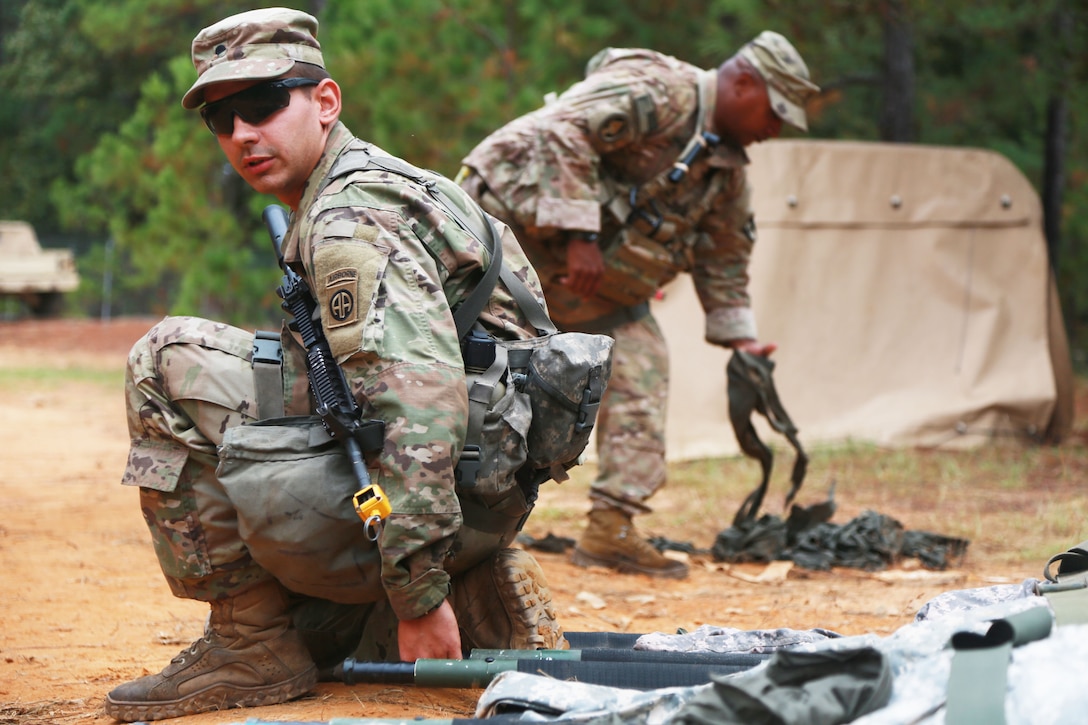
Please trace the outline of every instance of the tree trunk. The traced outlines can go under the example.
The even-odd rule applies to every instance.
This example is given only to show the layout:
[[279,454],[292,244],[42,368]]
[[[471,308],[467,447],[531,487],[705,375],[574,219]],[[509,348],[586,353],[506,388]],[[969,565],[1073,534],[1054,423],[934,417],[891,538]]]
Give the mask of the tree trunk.
[[1062,234],[1062,212],[1068,132],[1068,105],[1066,93],[1072,47],[1069,43],[1073,28],[1073,17],[1064,3],[1059,3],[1055,8],[1052,20],[1053,37],[1058,41],[1052,70],[1053,78],[1047,104],[1046,131],[1042,188],[1042,201],[1044,230],[1050,263],[1053,269],[1057,270]]
[[890,142],[911,142],[915,140],[915,128],[913,116],[915,75],[913,52],[912,28],[907,18],[903,0],[888,0],[883,6],[884,26],[884,72],[882,105],[880,110],[879,129],[881,139]]
[[1044,230],[1049,258],[1052,268],[1057,269],[1059,251],[1061,246],[1063,193],[1065,181],[1065,159],[1067,151],[1068,104],[1064,95],[1052,95],[1048,102],[1042,192],[1042,201]]

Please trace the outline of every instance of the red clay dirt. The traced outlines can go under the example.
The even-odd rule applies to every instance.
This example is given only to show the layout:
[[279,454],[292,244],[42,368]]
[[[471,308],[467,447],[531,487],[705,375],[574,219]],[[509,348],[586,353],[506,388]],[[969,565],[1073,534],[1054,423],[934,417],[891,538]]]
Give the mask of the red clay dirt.
[[[159,671],[172,657],[201,635],[207,605],[172,597],[161,577],[137,503],[137,490],[118,484],[128,447],[122,403],[122,368],[128,348],[155,320],[125,319],[111,321],[46,321],[0,322],[0,429],[3,433],[0,460],[0,622],[0,723],[104,725],[115,722],[103,713],[102,698],[111,688],[131,679]],[[960,569],[942,572],[900,569],[877,575],[851,570],[813,572],[754,564],[726,566],[695,556],[690,577],[683,581],[664,581],[573,567],[562,554],[537,553],[567,631],[668,632],[711,624],[745,629],[822,627],[846,634],[888,634],[910,621],[923,602],[944,591],[1039,576],[1038,562],[1026,562],[1018,569],[991,570],[970,556]],[[471,717],[481,691],[322,683],[309,696],[283,705],[202,714],[168,721],[180,725],[238,724],[247,720],[324,722],[335,717],[436,718]],[[584,474],[574,481],[542,491],[541,505],[570,508],[570,517],[542,524],[530,520],[525,531],[538,539],[548,533],[576,538],[587,506]],[[42,368],[41,381],[6,383],[4,370]]]

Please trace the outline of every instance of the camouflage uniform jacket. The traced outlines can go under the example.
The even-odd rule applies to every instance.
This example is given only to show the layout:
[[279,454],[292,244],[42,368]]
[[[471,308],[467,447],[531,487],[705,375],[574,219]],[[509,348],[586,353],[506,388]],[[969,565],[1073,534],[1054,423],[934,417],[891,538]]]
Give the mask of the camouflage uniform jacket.
[[[586,78],[538,110],[514,120],[485,139],[464,160],[505,209],[494,212],[512,224],[543,282],[553,320],[568,328],[651,298],[656,290],[682,272],[691,273],[707,317],[706,339],[719,344],[741,337],[756,337],[747,290],[747,269],[754,238],[743,150],[723,143],[698,157],[678,184],[666,180],[666,175],[697,132],[714,131],[712,119],[716,95],[716,70],[704,70],[651,50],[606,49],[589,61]],[[599,295],[587,301],[574,295],[557,280],[566,272],[566,230],[598,232],[609,269]],[[634,191],[635,205],[663,221],[651,240],[639,233],[634,263],[643,267],[644,288],[618,290],[616,267],[630,266],[621,237],[631,233],[629,202]]]
[[[453,539],[463,521],[455,490],[454,467],[464,444],[468,407],[464,366],[450,307],[473,289],[490,257],[478,240],[458,226],[421,186],[397,174],[370,169],[328,180],[335,160],[347,149],[364,149],[376,157],[389,154],[355,137],[339,122],[327,141],[325,154],[309,178],[299,209],[293,216],[284,244],[284,258],[307,282],[316,297],[330,346],[366,416],[386,422],[384,450],[368,460],[373,479],[385,490],[393,509],[380,536],[383,586],[400,620],[419,617],[442,602],[449,590],[449,576],[443,567]],[[491,333],[506,340],[532,337],[536,334],[500,281],[480,318]],[[509,231],[504,236],[504,261],[543,299],[537,277]],[[447,182],[456,200],[472,203],[452,182]]]

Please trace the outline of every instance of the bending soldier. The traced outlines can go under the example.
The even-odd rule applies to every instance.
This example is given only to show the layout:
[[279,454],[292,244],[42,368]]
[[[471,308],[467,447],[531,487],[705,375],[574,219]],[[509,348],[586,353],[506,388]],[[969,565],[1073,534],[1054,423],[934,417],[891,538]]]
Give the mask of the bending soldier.
[[480,143],[465,159],[457,181],[490,213],[510,224],[539,274],[552,317],[560,329],[605,333],[615,338],[612,376],[600,409],[597,433],[600,472],[592,486],[588,524],[572,555],[574,563],[667,577],[686,577],[687,566],[658,552],[635,530],[631,517],[651,511],[645,502],[665,483],[665,419],[669,363],[664,337],[650,312],[649,299],[680,272],[690,272],[706,315],[705,339],[710,342],[766,357],[776,346],[759,341],[747,291],[747,267],[755,239],[743,147],[780,135],[783,121],[806,131],[805,101],[817,91],[799,54],[784,37],[769,31],[760,34],[714,70],[704,70],[647,49],[605,49],[588,62],[586,78],[539,109],[508,123]]

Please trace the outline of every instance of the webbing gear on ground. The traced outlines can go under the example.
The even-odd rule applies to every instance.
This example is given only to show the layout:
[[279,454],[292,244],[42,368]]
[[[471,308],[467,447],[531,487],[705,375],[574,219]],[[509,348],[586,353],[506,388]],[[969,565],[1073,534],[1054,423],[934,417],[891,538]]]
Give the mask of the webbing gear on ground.
[[787,495],[785,505],[789,506],[800,489],[807,469],[808,458],[797,437],[797,429],[779,400],[772,377],[775,362],[767,358],[735,349],[727,366],[728,401],[729,417],[742,452],[760,462],[763,473],[759,486],[749,494],[734,517],[734,526],[756,518],[767,489],[773,464],[773,453],[760,439],[751,421],[752,413],[758,412],[765,416],[773,429],[785,436],[797,452],[791,476],[791,488]]

